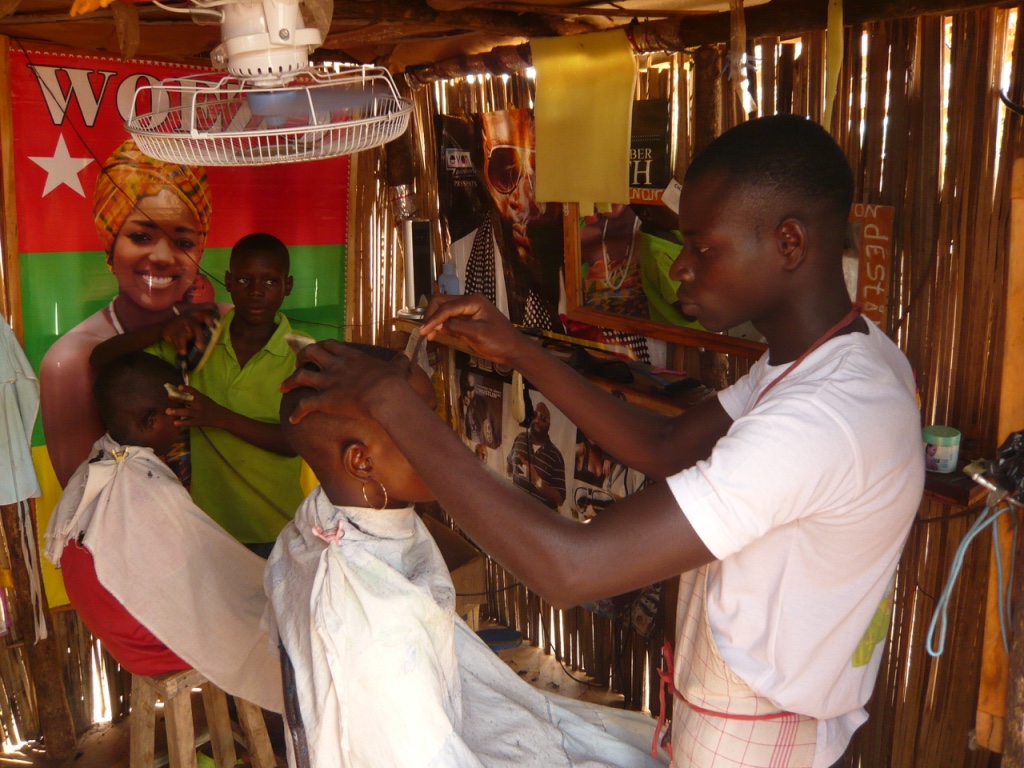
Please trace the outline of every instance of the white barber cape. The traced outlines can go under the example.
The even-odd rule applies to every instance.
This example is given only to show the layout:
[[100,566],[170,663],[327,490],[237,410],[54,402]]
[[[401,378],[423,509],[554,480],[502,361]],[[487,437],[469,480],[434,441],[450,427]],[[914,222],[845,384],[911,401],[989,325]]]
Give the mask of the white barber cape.
[[80,538],[93,556],[98,580],[130,613],[172,651],[228,693],[278,713],[284,711],[279,656],[261,622],[267,601],[262,585],[265,562],[234,539],[193,503],[186,489],[168,467],[149,448],[119,445],[107,434],[94,444],[90,460],[82,464],[71,478],[46,530],[46,557],[58,566],[67,540]]
[[437,766],[447,768],[535,766],[539,768],[667,765],[667,759],[649,757],[655,723],[642,714],[588,704],[542,692],[520,679],[454,612],[455,594],[450,575],[437,546],[412,508],[376,510],[333,506],[321,488],[312,492],[279,537],[266,569],[266,586],[280,637],[294,668],[298,701],[312,768]]

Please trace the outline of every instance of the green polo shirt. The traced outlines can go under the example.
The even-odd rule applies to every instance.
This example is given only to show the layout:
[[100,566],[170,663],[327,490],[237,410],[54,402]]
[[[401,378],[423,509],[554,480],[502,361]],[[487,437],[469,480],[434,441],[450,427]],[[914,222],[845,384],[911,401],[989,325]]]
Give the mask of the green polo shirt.
[[[238,540],[245,544],[273,542],[290,519],[305,496],[300,485],[301,458],[281,456],[258,448],[223,430],[205,427],[190,429],[191,457],[191,492],[195,503]],[[284,338],[292,330],[286,317],[279,312],[275,317],[278,327],[268,343],[241,368],[238,363],[229,330],[234,314],[233,309],[224,317],[225,331],[202,369],[192,375],[190,384],[219,404],[235,412],[260,421],[278,423],[281,397],[279,384],[295,370],[296,358]]]

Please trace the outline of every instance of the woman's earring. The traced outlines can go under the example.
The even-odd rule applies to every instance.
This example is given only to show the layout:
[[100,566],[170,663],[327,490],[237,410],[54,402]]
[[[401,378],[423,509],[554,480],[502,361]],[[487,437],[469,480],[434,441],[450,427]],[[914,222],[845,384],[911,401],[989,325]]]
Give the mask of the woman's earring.
[[375,478],[369,478],[377,483],[384,495],[384,501],[382,506],[377,507],[372,504],[368,498],[366,490],[366,482],[363,483],[362,488],[362,493],[367,506],[379,511],[387,507],[388,503],[388,494],[385,486],[380,481]]

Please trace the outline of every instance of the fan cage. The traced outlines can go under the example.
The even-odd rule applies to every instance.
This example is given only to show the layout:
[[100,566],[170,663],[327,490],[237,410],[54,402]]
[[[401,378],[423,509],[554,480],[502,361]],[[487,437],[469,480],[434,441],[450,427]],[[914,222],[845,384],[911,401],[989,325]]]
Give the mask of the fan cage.
[[[191,165],[222,166],[246,166],[309,161],[351,154],[392,141],[407,130],[412,108],[410,101],[400,98],[389,73],[379,68],[359,68],[354,71],[338,73],[311,70],[281,86],[270,88],[256,87],[244,79],[220,75],[187,77],[138,87],[126,128],[146,155],[169,162]],[[286,100],[293,106],[283,114],[264,115],[254,111],[249,98]]]

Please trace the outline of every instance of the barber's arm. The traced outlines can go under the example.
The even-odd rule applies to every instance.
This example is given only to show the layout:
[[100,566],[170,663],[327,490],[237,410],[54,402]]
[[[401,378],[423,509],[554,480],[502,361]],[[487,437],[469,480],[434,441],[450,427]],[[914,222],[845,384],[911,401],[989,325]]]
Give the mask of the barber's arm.
[[206,348],[206,342],[203,329],[207,327],[213,327],[218,317],[215,305],[205,304],[196,306],[162,324],[157,323],[113,336],[99,344],[92,351],[89,361],[93,368],[99,369],[118,357],[131,352],[143,350],[163,340],[168,342],[179,356],[186,356],[190,344],[195,343],[201,351]]
[[499,363],[513,366],[593,441],[625,464],[652,478],[663,478],[708,456],[713,446],[728,430],[732,421],[713,396],[689,408],[680,416],[666,416],[623,401],[588,381],[577,372],[514,328],[505,316],[480,295],[465,296],[435,296],[429,304],[421,333],[430,340],[443,332],[466,343],[476,354]]
[[[558,607],[572,606],[588,600],[615,595],[659,581],[710,561],[713,557],[695,533],[664,482],[612,504],[586,526],[554,513],[546,505],[490,472],[450,429],[446,428],[392,365],[373,359],[338,342],[328,341],[307,347],[297,356],[300,369],[282,384],[285,391],[308,386],[317,391],[302,399],[291,419],[296,422],[309,412],[339,410],[354,401],[382,425],[444,508],[471,539],[527,585]],[[319,371],[300,367],[311,362]]]
[[179,386],[179,390],[192,398],[166,410],[167,414],[175,417],[175,427],[202,427],[209,426],[225,430],[242,440],[268,452],[290,457],[298,455],[284,438],[284,434],[279,422],[265,422],[242,415],[219,404],[207,396],[191,387]]

